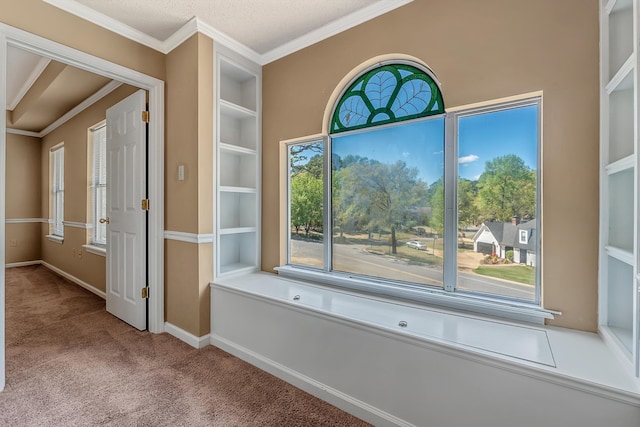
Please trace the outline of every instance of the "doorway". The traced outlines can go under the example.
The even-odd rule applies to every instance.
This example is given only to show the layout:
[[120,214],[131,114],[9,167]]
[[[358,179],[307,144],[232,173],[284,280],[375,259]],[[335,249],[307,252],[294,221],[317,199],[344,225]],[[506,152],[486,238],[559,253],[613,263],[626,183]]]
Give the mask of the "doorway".
[[[156,208],[148,210],[148,239],[149,297],[148,301],[149,313],[148,330],[153,333],[161,333],[164,329],[164,158],[164,82],[119,65],[76,50],[33,34],[0,23],[0,89],[0,104],[7,105],[5,88],[7,76],[7,48],[11,46],[45,57],[146,90],[149,94],[148,171],[148,193],[151,206]],[[4,390],[5,380],[5,341],[4,337],[5,319],[4,301],[5,287],[5,218],[6,124],[6,114],[1,114],[0,119],[0,183],[0,252],[0,390]]]

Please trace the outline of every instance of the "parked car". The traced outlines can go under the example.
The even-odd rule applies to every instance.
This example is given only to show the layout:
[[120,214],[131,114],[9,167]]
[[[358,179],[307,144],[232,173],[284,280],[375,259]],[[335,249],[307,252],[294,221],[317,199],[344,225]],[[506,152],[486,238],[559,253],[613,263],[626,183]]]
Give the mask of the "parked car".
[[420,250],[426,250],[426,246],[420,242],[418,241],[409,241],[405,244],[409,247]]

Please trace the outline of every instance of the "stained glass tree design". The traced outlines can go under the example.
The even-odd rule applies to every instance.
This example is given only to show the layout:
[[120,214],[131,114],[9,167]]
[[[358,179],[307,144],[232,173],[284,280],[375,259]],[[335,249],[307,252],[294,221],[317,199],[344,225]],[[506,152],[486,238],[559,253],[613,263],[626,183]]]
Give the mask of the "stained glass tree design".
[[429,74],[413,66],[405,64],[389,64],[375,68],[358,77],[348,88],[337,104],[332,117],[330,132],[336,133],[386,124],[444,113],[444,105],[441,92],[437,84]]

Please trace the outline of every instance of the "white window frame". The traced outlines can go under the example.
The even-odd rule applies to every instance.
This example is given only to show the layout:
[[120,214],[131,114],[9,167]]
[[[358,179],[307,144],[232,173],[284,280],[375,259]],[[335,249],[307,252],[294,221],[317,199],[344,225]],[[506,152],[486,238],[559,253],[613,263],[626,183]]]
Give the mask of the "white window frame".
[[99,212],[99,205],[98,201],[99,191],[102,188],[106,189],[106,181],[100,182],[100,176],[102,175],[99,170],[103,166],[106,170],[106,123],[102,122],[91,129],[92,158],[91,161],[92,168],[91,173],[91,203],[92,221],[91,244],[100,247],[106,247],[106,236],[99,236],[100,224],[100,220],[106,213]]
[[[541,324],[547,319],[552,319],[557,312],[544,309],[541,305],[541,256],[537,257],[535,301],[526,301],[501,295],[487,294],[456,289],[457,277],[457,184],[445,186],[445,239],[443,279],[443,288],[397,283],[390,280],[366,278],[354,274],[330,271],[331,249],[331,188],[329,174],[325,174],[324,223],[324,265],[322,269],[290,264],[290,181],[289,146],[324,141],[325,171],[330,171],[331,135],[318,135],[284,142],[287,154],[286,169],[287,196],[286,205],[286,255],[287,265],[275,268],[279,274],[298,279],[307,280],[387,297],[407,299],[422,303],[426,303]],[[537,227],[535,247],[536,253],[540,255],[541,217],[541,176],[542,128],[541,124],[542,110],[542,97],[541,93],[523,95],[519,97],[488,102],[478,105],[458,108],[445,112],[445,182],[458,182],[458,122],[462,117],[534,105],[538,107],[538,124],[536,213]],[[430,116],[434,118],[443,116]]]
[[64,145],[60,144],[52,148],[50,153],[51,159],[51,165],[52,169],[51,174],[52,217],[52,225],[51,236],[55,238],[64,238],[64,173]]
[[528,231],[526,230],[519,230],[519,243],[522,244],[527,244],[528,238]]

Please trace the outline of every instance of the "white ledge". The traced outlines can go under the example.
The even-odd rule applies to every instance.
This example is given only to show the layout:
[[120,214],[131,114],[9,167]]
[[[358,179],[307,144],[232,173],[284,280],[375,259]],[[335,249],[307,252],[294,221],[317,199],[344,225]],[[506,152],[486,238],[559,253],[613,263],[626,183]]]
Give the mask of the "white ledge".
[[101,256],[106,257],[106,255],[107,251],[105,246],[91,244],[82,245],[82,247],[88,252],[97,255]]
[[46,235],[45,237],[51,241],[57,243],[62,244],[64,241],[64,237],[55,235]]
[[[621,363],[599,335],[555,327],[533,327],[512,322],[497,321],[476,316],[463,315],[440,309],[419,308],[414,305],[360,295],[348,291],[331,289],[262,272],[215,280],[211,286],[290,308],[310,315],[331,318],[360,329],[412,342],[416,344],[534,378],[640,407],[640,382]],[[399,320],[406,320],[407,326],[399,326]]]
[[513,320],[543,325],[545,320],[554,318],[554,312],[533,304],[509,300],[501,300],[493,298],[457,293],[447,292],[441,289],[420,287],[391,285],[383,282],[373,282],[346,274],[331,273],[289,266],[275,267],[279,275],[303,281],[349,289],[373,295],[372,288],[375,288],[375,293],[384,297],[398,298],[443,307],[448,309],[459,310]]

